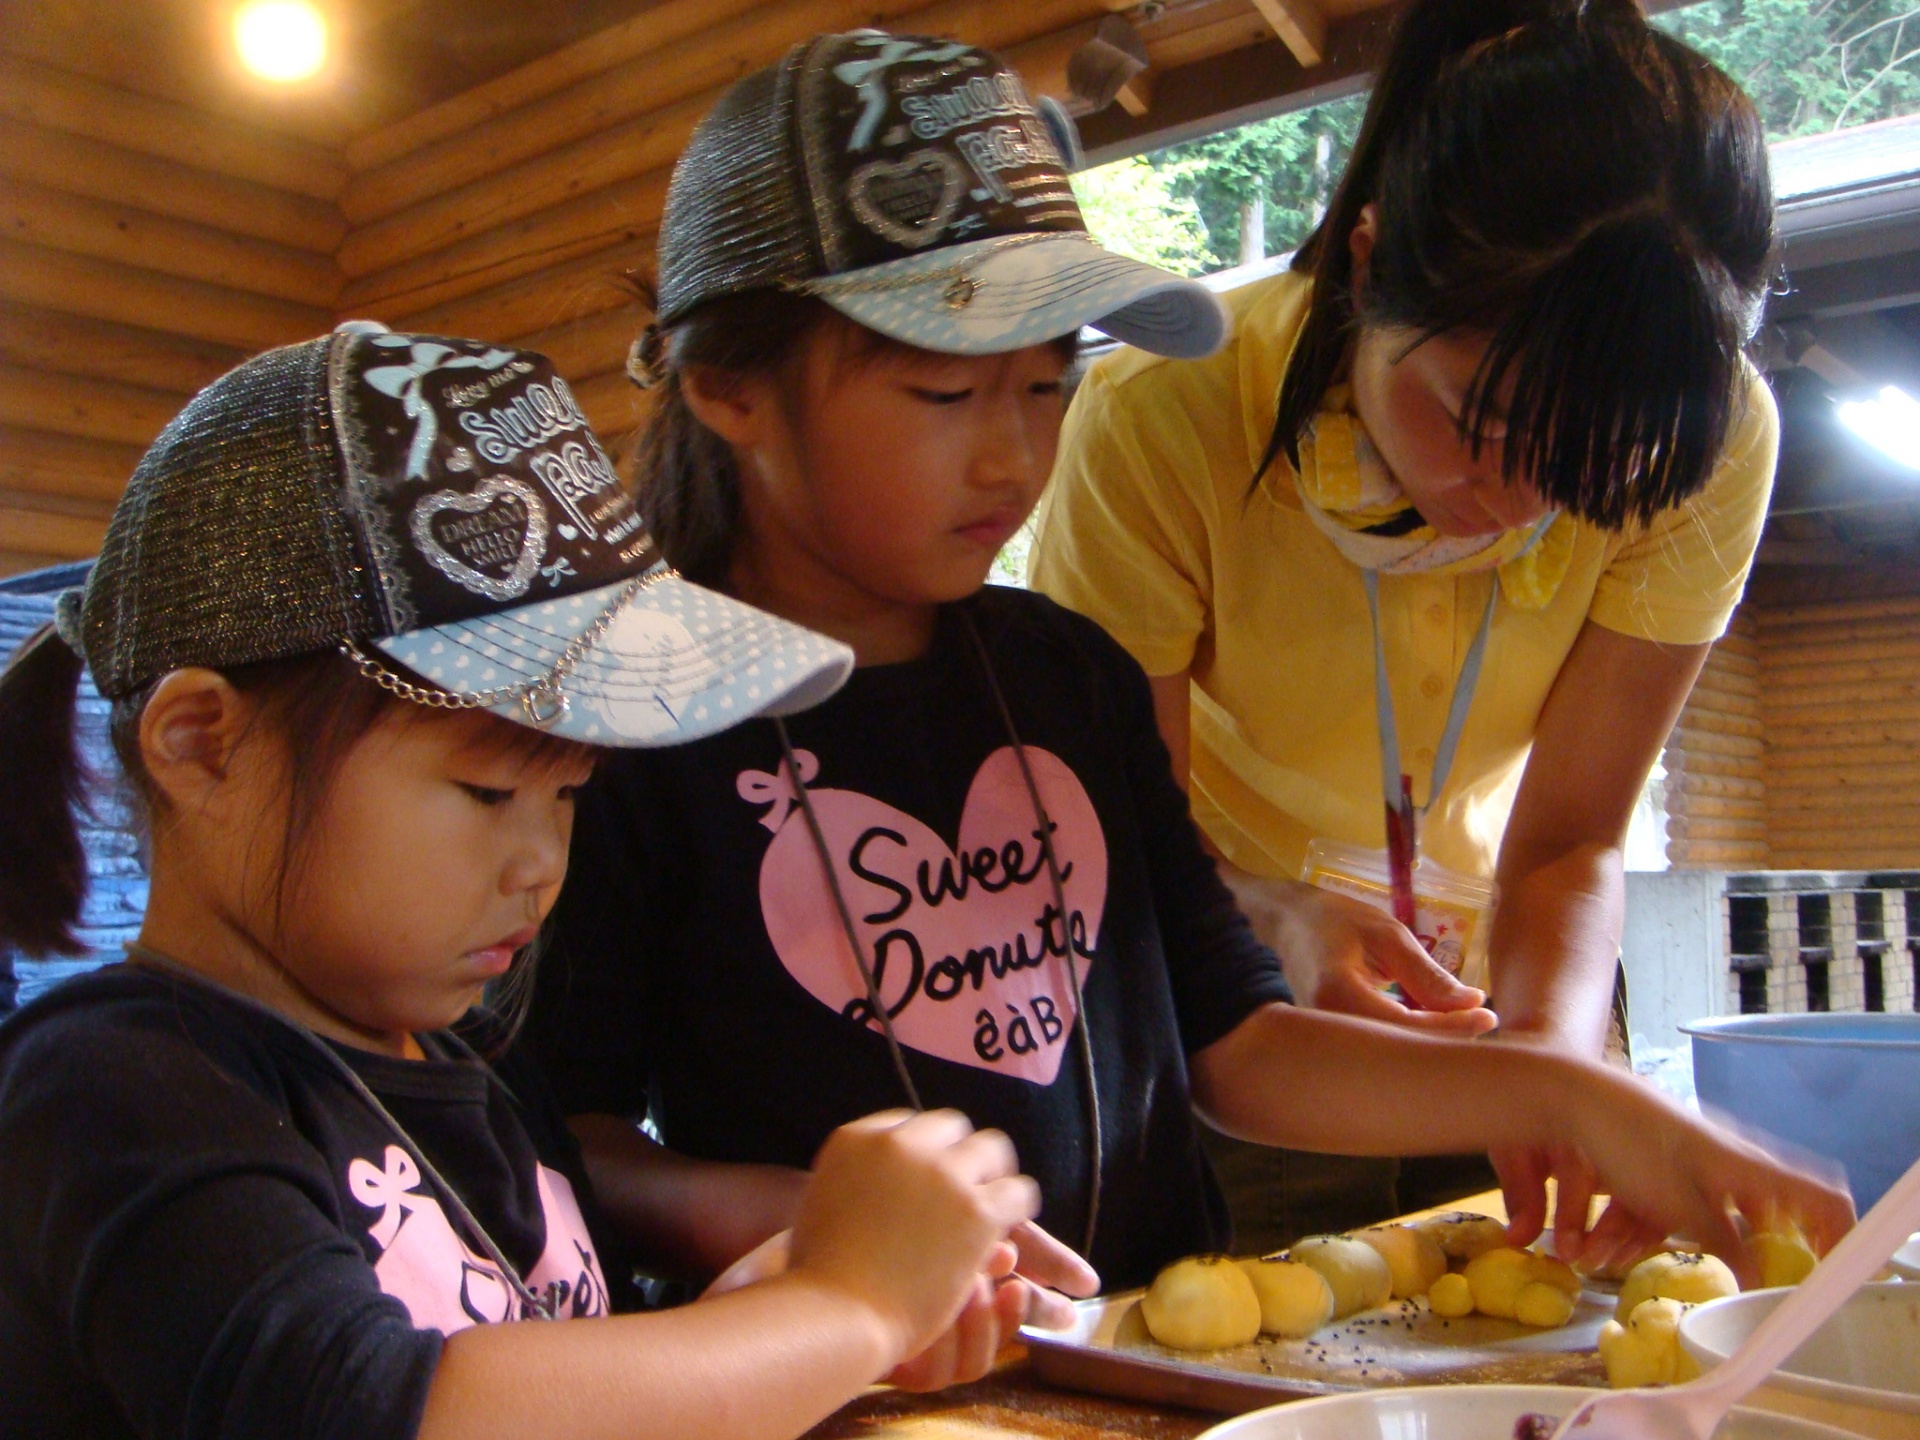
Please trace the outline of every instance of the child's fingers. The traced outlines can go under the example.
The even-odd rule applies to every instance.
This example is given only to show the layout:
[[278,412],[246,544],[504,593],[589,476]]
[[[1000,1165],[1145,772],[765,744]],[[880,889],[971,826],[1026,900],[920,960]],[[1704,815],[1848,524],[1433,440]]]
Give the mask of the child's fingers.
[[840,1130],[860,1134],[876,1133],[897,1128],[915,1117],[916,1112],[901,1107],[872,1113],[841,1125]]
[[1595,1187],[1595,1179],[1591,1166],[1578,1154],[1562,1156],[1554,1171],[1557,1183],[1554,1222],[1555,1249],[1559,1257],[1570,1262],[1583,1258],[1590,1259],[1587,1222]]
[[1041,1329],[1062,1330],[1070,1328],[1075,1322],[1076,1312],[1071,1300],[1055,1291],[1030,1285],[1031,1294],[1026,1317],[1022,1323]]
[[982,1187],[982,1199],[986,1214],[997,1226],[1009,1231],[1022,1222],[1029,1221],[1039,1213],[1041,1198],[1038,1184],[1026,1175],[1016,1174],[995,1180]]
[[1518,1247],[1527,1246],[1543,1232],[1546,1215],[1545,1183],[1547,1164],[1545,1153],[1532,1147],[1500,1147],[1491,1152],[1489,1158],[1500,1181],[1509,1220],[1507,1231],[1508,1244]]
[[952,1158],[963,1177],[972,1183],[983,1184],[1016,1174],[1019,1168],[1018,1158],[1012,1142],[1005,1133],[996,1129],[983,1129],[967,1134],[952,1145]]
[[993,1246],[981,1268],[988,1277],[996,1281],[1001,1280],[1014,1273],[1018,1263],[1018,1251],[1011,1239],[999,1241]]
[[1089,1297],[1098,1293],[1101,1284],[1097,1272],[1076,1252],[1036,1224],[1029,1222],[1014,1229],[1010,1237],[1019,1250],[1018,1272],[1038,1285],[1079,1298]]
[[1365,980],[1348,973],[1321,983],[1317,1008],[1336,1010],[1389,1024],[1428,1032],[1468,1037],[1486,1032],[1498,1024],[1494,1013],[1483,1008],[1442,1011],[1412,1009]]
[[1666,1228],[1646,1221],[1626,1206],[1616,1201],[1610,1201],[1586,1239],[1581,1258],[1590,1269],[1601,1270],[1638,1260],[1660,1248],[1666,1237]]

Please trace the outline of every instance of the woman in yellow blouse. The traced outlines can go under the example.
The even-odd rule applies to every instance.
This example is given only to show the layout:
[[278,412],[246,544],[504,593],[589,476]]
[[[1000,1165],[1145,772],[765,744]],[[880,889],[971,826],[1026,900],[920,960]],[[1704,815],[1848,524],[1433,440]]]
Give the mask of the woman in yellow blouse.
[[[1772,208],[1763,132],[1751,104],[1721,71],[1649,25],[1633,0],[1414,0],[1381,70],[1354,156],[1323,222],[1285,273],[1228,295],[1235,339],[1214,359],[1178,363],[1126,351],[1095,367],[1076,396],[1034,556],[1034,584],[1105,625],[1152,676],[1162,729],[1203,831],[1304,1003],[1416,1026],[1599,1054],[1607,1033],[1623,908],[1622,847],[1635,800],[1706,655],[1739,598],[1763,522],[1774,467],[1778,420],[1767,388],[1743,358],[1772,270]],[[1426,872],[1439,867],[1498,884],[1485,970],[1456,980],[1392,914],[1298,879],[1314,840],[1380,849],[1396,773],[1406,775]],[[1243,1155],[1225,1166],[1244,1245],[1398,1204],[1383,1190],[1354,1210],[1303,1211]],[[1495,1157],[1508,1174],[1532,1159]]]

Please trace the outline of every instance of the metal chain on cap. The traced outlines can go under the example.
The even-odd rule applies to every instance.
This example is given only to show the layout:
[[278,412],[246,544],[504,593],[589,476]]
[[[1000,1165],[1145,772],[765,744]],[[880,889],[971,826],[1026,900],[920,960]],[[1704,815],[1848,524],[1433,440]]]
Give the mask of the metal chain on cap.
[[548,726],[567,714],[570,703],[561,684],[610,627],[617,616],[640,591],[676,571],[663,567],[632,579],[594,622],[569,643],[549,671],[536,679],[465,694],[415,684],[402,678],[349,639],[339,642],[339,650],[364,677],[404,701],[453,712],[488,708],[516,698],[533,726]]

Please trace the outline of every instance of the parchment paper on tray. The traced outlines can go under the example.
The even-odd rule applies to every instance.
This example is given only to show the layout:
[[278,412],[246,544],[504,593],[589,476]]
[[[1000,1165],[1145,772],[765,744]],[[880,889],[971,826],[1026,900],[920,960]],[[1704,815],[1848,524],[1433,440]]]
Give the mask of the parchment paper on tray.
[[1114,1396],[1235,1413],[1295,1397],[1379,1387],[1461,1383],[1605,1385],[1604,1372],[1595,1350],[1600,1326],[1612,1315],[1613,1297],[1590,1291],[1583,1294],[1567,1327],[1544,1331],[1482,1315],[1444,1320],[1417,1303],[1396,1301],[1325,1328],[1306,1340],[1267,1339],[1221,1351],[1189,1352],[1162,1347],[1149,1337],[1139,1311],[1139,1291],[1077,1303],[1077,1323],[1068,1331],[1022,1331],[1036,1376],[1051,1383]]

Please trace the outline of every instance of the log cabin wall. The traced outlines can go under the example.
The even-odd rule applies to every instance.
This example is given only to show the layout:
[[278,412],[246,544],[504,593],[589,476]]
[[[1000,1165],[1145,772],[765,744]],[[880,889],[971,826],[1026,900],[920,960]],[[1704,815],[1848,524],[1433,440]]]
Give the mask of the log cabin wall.
[[[635,284],[650,277],[653,246],[672,164],[696,123],[725,87],[812,34],[866,25],[963,39],[1007,53],[1036,93],[1066,95],[1068,60],[1106,16],[1132,8],[1132,0],[1023,0],[1018,6],[982,0],[846,0],[668,0],[623,23],[347,145],[352,174],[341,199],[350,232],[337,257],[345,277],[340,308],[406,328],[472,334],[540,349],[554,358],[602,436],[618,451],[644,417],[644,401],[622,369],[629,344],[649,318]],[[1187,8],[1146,35],[1156,64],[1186,64],[1249,43],[1269,23],[1240,0]],[[1145,85],[1121,92],[1119,104],[1137,111],[1148,103]]]
[[[618,453],[644,417],[643,399],[623,374],[628,344],[649,319],[635,283],[647,279],[670,167],[698,119],[726,86],[816,32],[870,25],[964,39],[1005,52],[1038,94],[1068,95],[1067,62],[1116,13],[1133,11],[1151,68],[1122,88],[1110,113],[1145,116],[1159,76],[1190,88],[1230,52],[1276,74],[1336,91],[1357,86],[1391,9],[1383,0],[1197,0],[1146,14],[1122,0],[663,0],[478,82],[408,102],[406,78],[386,73],[409,48],[392,36],[362,58],[389,63],[332,96],[307,96],[280,113],[258,95],[235,97],[216,76],[190,74],[210,38],[155,19],[173,13],[139,3],[109,5],[83,27],[61,5],[24,0],[0,43],[0,575],[96,551],[108,513],[139,453],[190,393],[251,351],[314,334],[347,316],[526,345],[552,355],[600,433]],[[538,34],[494,0],[477,0],[476,26]],[[361,0],[361,25],[408,24],[408,6]]]
[[1758,610],[1760,694],[1766,741],[1765,782],[1769,861],[1775,869],[1848,870],[1911,869],[1920,866],[1920,594],[1906,596],[1769,606]]
[[325,331],[333,319],[340,277],[333,254],[347,234],[337,202],[349,173],[336,152],[13,56],[0,56],[0,574],[96,553],[111,508],[141,451],[192,392],[253,351]]
[[1714,645],[1694,689],[1670,737],[1664,757],[1669,863],[1676,869],[1715,870],[1763,870],[1770,866],[1759,625],[1749,606],[1742,606],[1730,623],[1727,633]]

